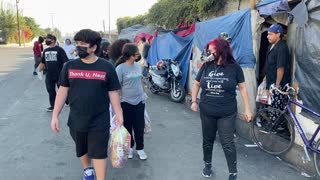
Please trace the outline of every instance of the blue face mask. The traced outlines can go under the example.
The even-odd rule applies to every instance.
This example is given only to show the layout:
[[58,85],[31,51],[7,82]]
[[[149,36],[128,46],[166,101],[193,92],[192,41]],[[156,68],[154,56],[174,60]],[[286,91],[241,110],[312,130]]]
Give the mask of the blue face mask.
[[76,46],[76,50],[78,55],[81,59],[85,58],[90,55],[89,54],[87,51],[88,47],[86,47]]

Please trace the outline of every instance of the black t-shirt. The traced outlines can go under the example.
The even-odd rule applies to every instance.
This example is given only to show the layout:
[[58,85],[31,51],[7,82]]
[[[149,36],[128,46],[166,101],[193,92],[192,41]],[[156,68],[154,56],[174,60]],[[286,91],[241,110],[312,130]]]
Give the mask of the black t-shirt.
[[200,69],[197,75],[196,80],[200,82],[200,86],[202,90],[200,96],[200,102],[199,106],[202,113],[219,117],[230,115],[237,112],[236,89],[237,84],[245,81],[243,72],[241,68],[238,64],[229,64],[224,66],[215,64],[211,62],[212,63],[204,63]]
[[61,86],[69,87],[68,96],[70,111],[68,122],[68,126],[72,129],[84,132],[91,131],[105,130],[110,127],[109,103],[110,103],[108,92],[109,91],[119,90],[121,88],[114,66],[102,58],[98,58],[96,62],[89,64],[84,63],[80,58],[66,63],[61,72],[60,81],[61,79]]
[[54,47],[50,47],[45,49],[43,53],[42,59],[42,63],[46,65],[47,71],[48,74],[54,76],[59,76],[60,73],[64,63],[68,61],[68,58],[65,52],[61,47],[57,46]]
[[270,51],[271,46],[269,46],[267,54],[266,67],[266,74],[267,88],[269,88],[271,84],[275,84],[276,83],[277,73],[277,68],[283,67],[284,69],[284,74],[280,84],[283,87],[285,84],[290,83],[291,78],[290,75],[290,63],[289,50],[284,40],[280,40]]

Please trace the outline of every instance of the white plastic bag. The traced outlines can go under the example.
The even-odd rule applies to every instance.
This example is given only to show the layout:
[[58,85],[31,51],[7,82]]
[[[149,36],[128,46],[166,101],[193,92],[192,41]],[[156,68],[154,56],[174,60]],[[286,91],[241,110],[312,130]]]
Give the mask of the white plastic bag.
[[266,81],[262,81],[262,82],[258,87],[256,99],[256,102],[260,102],[261,103],[270,105],[271,104],[270,95],[269,97],[269,92],[266,88]]
[[39,80],[43,80],[43,71],[39,72],[37,72],[37,75]]
[[149,116],[145,108],[144,116],[145,124],[144,133],[150,133],[152,131],[151,128],[151,121]]

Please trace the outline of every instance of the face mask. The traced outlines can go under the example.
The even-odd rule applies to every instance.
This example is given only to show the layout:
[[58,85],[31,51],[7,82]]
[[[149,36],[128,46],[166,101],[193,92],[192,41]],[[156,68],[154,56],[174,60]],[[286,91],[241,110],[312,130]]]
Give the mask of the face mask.
[[47,41],[46,39],[45,43],[46,45],[50,45],[51,43],[51,41]]
[[212,54],[210,54],[210,55],[206,57],[206,61],[214,61],[215,60],[215,56]]
[[87,57],[88,55],[89,57],[89,53],[87,51],[87,47],[85,47],[77,46],[76,49],[78,56],[82,59]]
[[137,61],[141,60],[141,55],[137,55],[137,59],[136,57],[135,62],[139,62]]

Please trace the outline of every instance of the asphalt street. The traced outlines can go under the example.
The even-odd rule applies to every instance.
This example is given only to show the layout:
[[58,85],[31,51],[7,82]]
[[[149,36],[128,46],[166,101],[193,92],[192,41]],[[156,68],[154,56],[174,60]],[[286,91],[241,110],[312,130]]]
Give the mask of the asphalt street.
[[[49,104],[48,95],[45,88],[44,80],[40,81],[37,77],[32,75],[33,69],[33,57],[31,48],[0,48],[0,152],[0,180],[78,180],[83,179],[83,171],[79,161],[75,155],[75,147],[66,125],[69,108],[65,107],[60,117],[61,121],[61,130],[60,134],[55,134],[50,130],[51,113],[45,112]],[[172,102],[167,95],[153,95],[148,92],[149,98],[146,106],[152,122],[152,133],[145,135],[145,150],[149,158],[145,161],[140,161],[135,153],[134,159],[128,161],[124,168],[115,169],[108,162],[107,180],[202,180],[201,170],[203,166],[201,145],[202,143],[199,113],[192,113],[185,105]],[[236,142],[238,153],[238,180],[302,180],[306,179],[299,171],[273,156],[267,154],[254,147],[249,148],[244,145],[252,143],[242,138],[238,138]],[[213,153],[213,164],[214,176],[209,179],[226,180],[228,175],[227,165],[221,146],[217,140]]]

